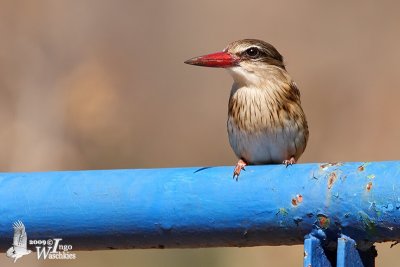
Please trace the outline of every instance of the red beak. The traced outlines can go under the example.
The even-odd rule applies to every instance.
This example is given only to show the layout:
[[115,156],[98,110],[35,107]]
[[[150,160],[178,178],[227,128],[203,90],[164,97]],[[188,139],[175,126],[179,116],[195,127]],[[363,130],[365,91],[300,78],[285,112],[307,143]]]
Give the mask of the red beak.
[[225,52],[219,52],[211,54],[193,58],[186,61],[184,63],[192,65],[202,66],[209,67],[215,67],[224,68],[236,66],[239,61],[240,60],[236,57],[235,57],[229,53]]

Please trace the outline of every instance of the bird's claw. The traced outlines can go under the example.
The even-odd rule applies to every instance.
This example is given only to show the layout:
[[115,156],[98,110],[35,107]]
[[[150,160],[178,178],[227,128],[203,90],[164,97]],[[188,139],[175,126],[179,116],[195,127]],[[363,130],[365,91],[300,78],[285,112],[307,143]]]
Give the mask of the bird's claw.
[[233,179],[235,179],[237,182],[241,171],[241,170],[245,170],[245,166],[247,165],[243,160],[239,160],[237,164],[236,165],[235,170],[234,168]]
[[296,163],[296,161],[294,157],[292,157],[288,160],[284,160],[283,163],[287,168],[289,165],[292,165]]

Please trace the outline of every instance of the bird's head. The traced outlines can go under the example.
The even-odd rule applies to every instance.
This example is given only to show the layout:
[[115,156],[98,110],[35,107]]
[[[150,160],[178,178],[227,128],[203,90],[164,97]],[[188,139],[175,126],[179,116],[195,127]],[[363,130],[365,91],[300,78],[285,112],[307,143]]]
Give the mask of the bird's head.
[[232,76],[235,82],[244,85],[250,86],[259,84],[272,72],[278,68],[284,70],[285,68],[282,55],[270,44],[261,40],[251,39],[245,39],[230,43],[223,51],[193,58],[184,62],[187,64],[209,67],[225,68]]

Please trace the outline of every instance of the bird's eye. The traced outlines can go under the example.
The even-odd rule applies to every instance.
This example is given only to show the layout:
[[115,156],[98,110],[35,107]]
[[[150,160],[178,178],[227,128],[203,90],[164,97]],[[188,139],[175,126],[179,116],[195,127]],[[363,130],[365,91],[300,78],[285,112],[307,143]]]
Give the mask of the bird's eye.
[[258,48],[254,47],[252,47],[248,48],[245,52],[249,57],[253,58],[257,58],[259,56],[260,52]]

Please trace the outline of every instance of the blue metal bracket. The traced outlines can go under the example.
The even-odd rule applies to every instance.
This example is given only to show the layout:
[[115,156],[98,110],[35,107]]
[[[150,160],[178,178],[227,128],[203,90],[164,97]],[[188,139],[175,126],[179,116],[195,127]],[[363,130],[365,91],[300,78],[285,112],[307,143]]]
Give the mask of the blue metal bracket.
[[356,244],[354,240],[344,235],[343,235],[338,239],[337,256],[337,267],[363,267],[363,264],[359,253],[356,247]]
[[331,263],[328,258],[321,244],[321,241],[317,238],[311,235],[305,239],[304,244],[304,267],[332,267]]
[[375,267],[375,258],[377,255],[374,245],[368,249],[364,251],[358,250],[355,241],[345,235],[341,235],[337,240],[337,250],[330,250],[322,245],[324,243],[319,239],[311,234],[306,237],[304,243],[304,267],[330,267],[334,266],[339,267]]

